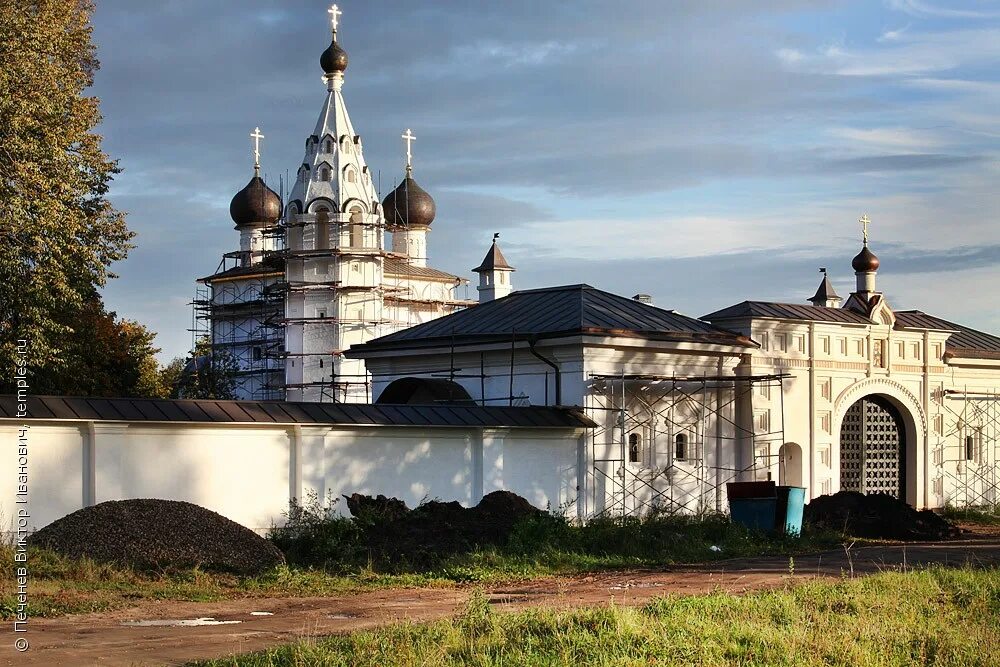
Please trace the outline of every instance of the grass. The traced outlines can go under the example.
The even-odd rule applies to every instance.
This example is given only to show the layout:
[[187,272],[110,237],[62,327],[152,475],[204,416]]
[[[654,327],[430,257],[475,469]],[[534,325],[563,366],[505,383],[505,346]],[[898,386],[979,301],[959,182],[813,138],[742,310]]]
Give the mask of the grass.
[[[339,552],[354,554],[332,562],[329,557],[343,545],[343,525],[320,534],[336,538],[318,548],[325,555],[322,567],[298,562],[257,577],[242,577],[196,569],[153,571],[140,571],[127,567],[66,558],[47,550],[30,549],[28,564],[31,576],[30,614],[35,617],[99,611],[128,606],[142,600],[212,601],[248,597],[273,597],[338,595],[376,588],[442,586],[461,584],[491,585],[508,581],[591,571],[664,566],[673,563],[702,562],[732,557],[774,554],[796,554],[839,546],[842,537],[832,533],[806,533],[802,538],[777,538],[747,531],[718,516],[696,518],[670,517],[597,521],[579,527],[557,517],[544,517],[518,524],[506,545],[445,557],[420,566],[404,561],[380,562],[356,547]],[[0,616],[10,619],[16,606],[12,548],[0,546]]]
[[864,667],[888,665],[993,666],[1000,663],[1000,572],[934,568],[902,574],[892,573],[831,583],[811,583],[784,589],[737,596],[721,593],[693,597],[667,596],[635,609],[612,606],[566,611],[540,609],[508,614],[493,610],[482,595],[473,595],[463,613],[453,619],[424,625],[405,624],[319,640],[309,640],[263,652],[195,664],[204,667],[300,667],[438,665],[518,666],[523,665],[822,665]]
[[954,521],[985,525],[1000,525],[1000,505],[990,507],[986,506],[982,507],[957,507],[948,505],[941,512],[944,517]]

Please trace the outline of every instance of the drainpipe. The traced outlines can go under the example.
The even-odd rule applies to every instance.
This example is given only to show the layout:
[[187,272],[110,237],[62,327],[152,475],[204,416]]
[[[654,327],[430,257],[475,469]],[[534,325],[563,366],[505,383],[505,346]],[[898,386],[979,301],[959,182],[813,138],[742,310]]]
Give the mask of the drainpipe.
[[529,350],[531,354],[554,370],[555,380],[555,405],[558,406],[562,405],[561,386],[561,372],[559,366],[553,361],[545,357],[535,350],[535,346],[538,341],[537,335],[528,339]]

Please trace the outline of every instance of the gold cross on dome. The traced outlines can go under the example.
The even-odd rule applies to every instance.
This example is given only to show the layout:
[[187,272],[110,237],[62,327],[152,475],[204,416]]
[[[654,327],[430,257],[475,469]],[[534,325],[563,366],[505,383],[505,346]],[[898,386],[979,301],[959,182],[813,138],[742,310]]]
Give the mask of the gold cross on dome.
[[254,158],[255,168],[259,168],[260,164],[260,140],[266,137],[261,132],[259,127],[255,127],[254,132],[249,135],[254,141]]
[[331,26],[333,33],[336,33],[338,28],[339,22],[338,17],[344,13],[339,10],[338,6],[334,3],[329,10],[328,8],[328,12],[331,16]]
[[406,143],[406,166],[407,172],[412,171],[412,143],[417,138],[412,133],[409,127],[401,137]]
[[868,227],[871,222],[867,214],[863,214],[859,220],[862,225],[863,229],[863,241],[866,246],[869,240],[868,231]]

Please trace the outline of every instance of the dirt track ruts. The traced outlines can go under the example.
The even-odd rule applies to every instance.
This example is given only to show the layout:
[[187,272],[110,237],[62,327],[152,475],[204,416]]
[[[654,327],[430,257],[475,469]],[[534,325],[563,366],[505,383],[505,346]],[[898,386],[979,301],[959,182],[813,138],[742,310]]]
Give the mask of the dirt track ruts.
[[[382,590],[335,597],[313,598],[254,598],[206,603],[158,601],[146,601],[134,607],[110,612],[31,620],[28,638],[32,648],[18,655],[11,646],[5,647],[5,665],[44,666],[106,665],[110,666],[181,665],[191,660],[213,658],[271,647],[309,636],[321,636],[370,628],[402,620],[428,621],[453,615],[469,596],[469,588]],[[647,570],[545,578],[495,587],[487,591],[492,602],[503,611],[536,606],[569,607],[605,604],[634,605],[666,593],[696,594],[719,590],[740,593],[816,578],[856,575],[934,564],[1000,567],[1000,531],[993,530],[973,539],[946,542],[871,546],[795,557],[793,572],[787,556],[720,561],[715,563]],[[193,619],[208,617],[237,624],[190,627],[129,627],[122,623],[137,620]],[[269,616],[250,615],[254,611],[274,614]]]

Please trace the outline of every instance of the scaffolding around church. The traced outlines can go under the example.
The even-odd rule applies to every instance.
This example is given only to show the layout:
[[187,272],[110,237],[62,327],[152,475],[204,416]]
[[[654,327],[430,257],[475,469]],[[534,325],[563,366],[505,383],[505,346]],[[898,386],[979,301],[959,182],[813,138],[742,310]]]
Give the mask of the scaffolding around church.
[[[586,410],[600,426],[590,431],[591,491],[586,509],[588,516],[618,516],[651,514],[699,514],[724,511],[725,483],[748,479],[770,479],[776,464],[780,467],[780,449],[784,441],[784,413],[782,383],[787,374],[757,375],[687,376],[619,373],[615,374],[592,374]],[[754,410],[754,396],[768,394],[775,388],[781,398],[778,409]],[[742,449],[747,455],[735,465],[725,465],[725,450],[732,452]]]
[[[960,390],[943,390],[944,419],[944,440],[934,453],[937,472],[935,493],[943,497],[945,504],[958,507],[1000,508],[1000,393],[996,389],[972,390],[966,387]],[[958,444],[948,447],[949,442]]]
[[[238,367],[235,377],[237,395],[253,400],[282,400],[284,396],[284,371],[281,359],[284,341],[281,320],[284,305],[282,294],[275,287],[283,273],[274,251],[265,251],[257,264],[248,267],[248,252],[236,251],[224,255],[212,279],[204,281],[206,286],[197,288],[193,303],[192,349],[203,337],[210,340],[213,355],[224,355],[232,359]],[[229,279],[219,274],[234,272]],[[246,272],[235,272],[246,267]]]

